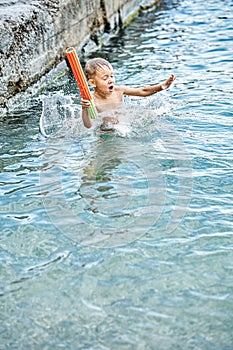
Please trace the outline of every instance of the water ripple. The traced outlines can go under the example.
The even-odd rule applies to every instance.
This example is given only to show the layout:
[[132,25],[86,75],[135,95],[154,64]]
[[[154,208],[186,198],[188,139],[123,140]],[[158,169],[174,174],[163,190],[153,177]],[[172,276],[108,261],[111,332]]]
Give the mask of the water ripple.
[[[95,53],[85,53],[83,60],[96,54],[111,60],[116,72],[117,83],[136,86],[158,83],[174,72],[177,78],[173,88],[144,100],[127,99],[123,126],[127,132],[103,138],[95,131],[87,131],[82,127],[79,114],[73,119],[79,100],[76,86],[67,73],[44,89],[44,95],[24,102],[21,108],[0,120],[1,131],[0,192],[1,196],[0,275],[0,321],[1,344],[4,349],[80,348],[101,349],[193,349],[232,349],[232,286],[233,280],[232,139],[232,0],[218,2],[211,0],[207,4],[199,0],[191,1],[161,1],[156,8],[140,14],[132,23]],[[63,112],[57,109],[55,114],[63,128],[50,139],[44,139],[39,133],[38,125],[42,110],[42,100],[47,97],[47,113],[56,101],[66,101]],[[64,122],[64,109],[68,119]]]

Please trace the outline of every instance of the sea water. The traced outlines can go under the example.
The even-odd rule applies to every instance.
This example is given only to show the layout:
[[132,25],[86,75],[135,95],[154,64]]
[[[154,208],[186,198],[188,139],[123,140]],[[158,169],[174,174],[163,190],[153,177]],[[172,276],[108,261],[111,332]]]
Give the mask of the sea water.
[[[139,86],[158,83],[168,78],[171,73],[176,74],[176,81],[170,89],[145,99],[126,98],[119,130],[109,134],[99,132],[98,125],[90,130],[84,129],[80,117],[79,95],[74,79],[67,69],[60,75],[55,68],[41,85],[41,93],[31,98],[26,97],[22,104],[8,115],[1,117],[1,161],[0,312],[0,349],[7,349],[203,349],[233,349],[233,296],[232,175],[232,69],[232,1],[165,1],[161,2],[158,7],[141,13],[131,24],[99,50],[82,56],[83,62],[97,55],[108,59],[114,67],[117,84]],[[49,137],[44,137],[39,130],[41,115],[50,126],[47,130]]]

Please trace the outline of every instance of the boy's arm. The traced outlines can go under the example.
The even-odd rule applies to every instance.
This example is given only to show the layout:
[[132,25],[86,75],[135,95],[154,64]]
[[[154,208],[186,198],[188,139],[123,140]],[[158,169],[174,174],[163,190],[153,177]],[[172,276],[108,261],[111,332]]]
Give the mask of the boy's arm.
[[82,107],[82,119],[85,127],[87,128],[91,128],[93,124],[93,120],[90,117],[88,113],[88,110],[87,109],[90,105],[90,101],[88,100],[81,99],[80,103]]
[[156,85],[139,88],[134,88],[128,87],[126,86],[122,87],[122,90],[123,94],[131,96],[139,96],[144,97],[149,96],[156,93],[164,90],[170,87],[170,86],[175,79],[175,76],[172,74],[166,81],[160,84]]

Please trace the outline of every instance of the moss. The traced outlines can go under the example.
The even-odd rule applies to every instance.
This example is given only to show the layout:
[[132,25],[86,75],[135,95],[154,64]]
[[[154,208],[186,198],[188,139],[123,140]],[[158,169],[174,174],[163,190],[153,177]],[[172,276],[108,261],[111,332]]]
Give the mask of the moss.
[[134,11],[123,21],[123,25],[126,26],[131,22],[132,22],[137,15],[142,11],[148,10],[149,9],[153,7],[158,4],[161,0],[150,0],[146,1],[143,1],[139,8],[135,9],[135,11]]
[[135,17],[139,14],[140,10],[141,9],[136,9],[134,12],[130,13],[130,15],[123,21],[123,25],[126,26],[131,22],[132,22]]

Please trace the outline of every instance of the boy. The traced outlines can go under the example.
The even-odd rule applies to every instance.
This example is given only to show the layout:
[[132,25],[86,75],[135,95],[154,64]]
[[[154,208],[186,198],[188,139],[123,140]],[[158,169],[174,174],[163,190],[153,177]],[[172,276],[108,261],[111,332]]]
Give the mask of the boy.
[[[117,111],[121,106],[123,99],[123,95],[146,97],[168,88],[176,78],[173,74],[164,82],[158,85],[144,87],[142,88],[136,88],[124,86],[115,86],[115,81],[113,68],[109,62],[102,58],[93,58],[88,61],[85,67],[85,72],[89,83],[94,89],[93,95],[93,100],[96,108],[102,118],[103,124],[99,127],[105,131],[114,129],[114,124],[118,124]],[[89,101],[81,99],[82,115],[83,122],[85,127],[91,128],[93,124],[93,120],[88,116],[87,109],[90,105]]]

